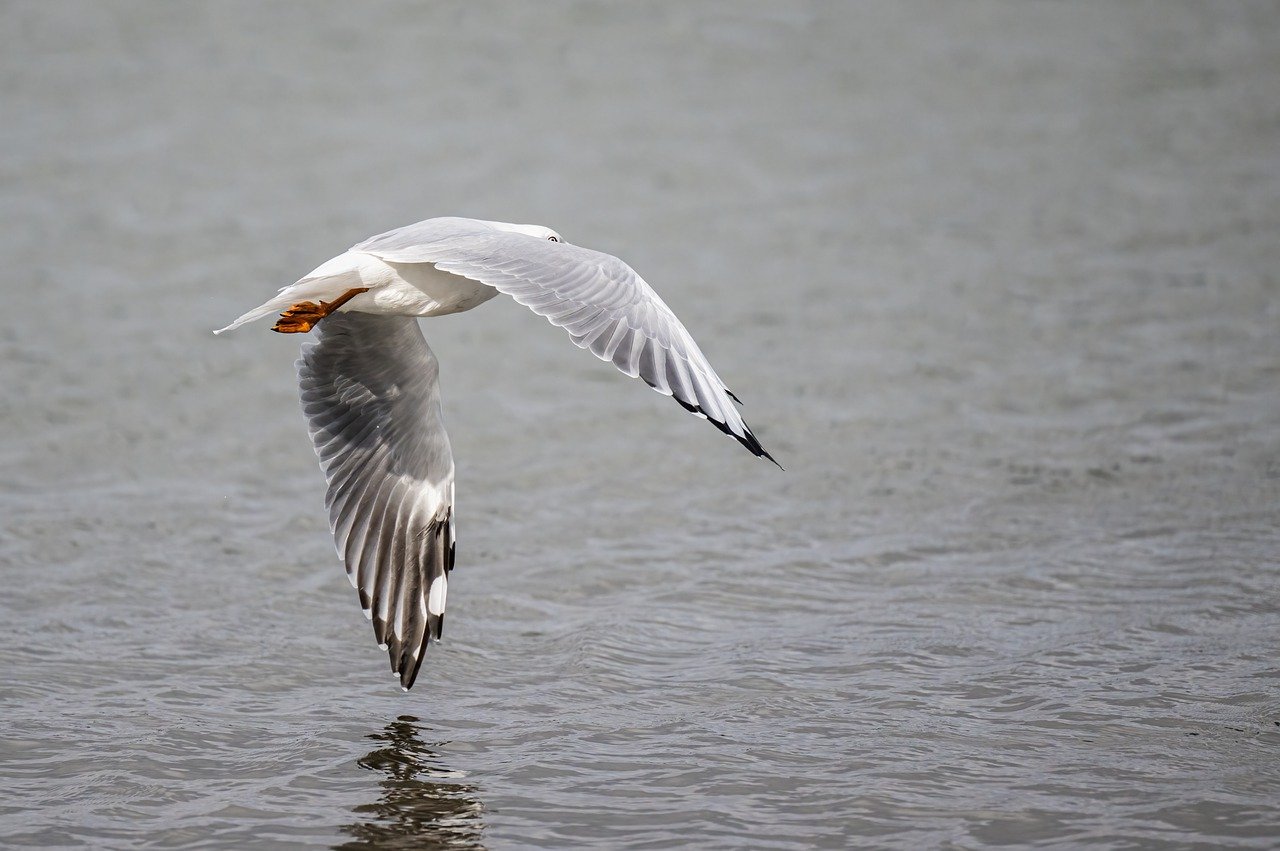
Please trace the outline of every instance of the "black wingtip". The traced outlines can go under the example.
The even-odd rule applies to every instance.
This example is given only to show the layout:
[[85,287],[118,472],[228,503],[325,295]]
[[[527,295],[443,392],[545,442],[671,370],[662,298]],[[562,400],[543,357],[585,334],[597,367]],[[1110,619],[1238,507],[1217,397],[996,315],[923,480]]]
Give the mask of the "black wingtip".
[[744,445],[758,457],[763,457],[767,459],[781,470],[785,471],[781,464],[764,448],[751,430],[747,427],[745,438],[738,438]]
[[785,471],[781,464],[766,450],[756,440],[756,453],[757,457],[762,457],[773,463],[780,470]]
[[415,660],[410,652],[406,652],[401,660],[399,671],[402,689],[407,692],[413,687],[425,657],[429,644],[429,637],[425,634]]
[[755,456],[766,458],[781,470],[785,471],[781,464],[763,447],[750,429],[743,424],[746,431],[745,435],[739,435],[735,433],[724,423],[706,415],[701,406],[689,403],[672,394],[671,397],[686,410],[692,413],[702,414],[710,423],[723,433],[732,437],[736,440]]

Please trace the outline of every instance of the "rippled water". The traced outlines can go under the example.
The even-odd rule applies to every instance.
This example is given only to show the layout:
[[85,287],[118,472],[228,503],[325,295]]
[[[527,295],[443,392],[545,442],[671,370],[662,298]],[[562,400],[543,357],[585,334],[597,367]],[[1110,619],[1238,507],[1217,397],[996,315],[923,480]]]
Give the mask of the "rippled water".
[[[0,33],[0,245],[6,265],[0,342],[2,513],[0,844],[114,847],[735,847],[1048,845],[1273,847],[1280,839],[1280,205],[1280,15],[1273,4],[556,4],[513,5],[10,3]],[[458,466],[459,565],[451,582],[449,631],[408,696],[392,680],[332,552],[292,376],[296,342],[258,327],[216,341],[208,332],[364,235],[438,213],[540,222],[633,263],[688,323],[785,474],[574,348],[554,329],[505,300],[423,326],[438,355]]]

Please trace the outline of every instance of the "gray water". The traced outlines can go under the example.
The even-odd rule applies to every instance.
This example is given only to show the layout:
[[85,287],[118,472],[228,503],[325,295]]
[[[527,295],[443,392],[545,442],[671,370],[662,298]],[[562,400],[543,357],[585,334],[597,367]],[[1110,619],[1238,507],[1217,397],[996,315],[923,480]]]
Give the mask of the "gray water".
[[[4,260],[0,358],[0,570],[0,844],[91,847],[618,848],[986,847],[991,845],[1274,848],[1280,837],[1280,9],[1273,3],[662,4],[205,4],[8,2],[0,15],[0,256]],[[438,356],[458,468],[458,554],[446,634],[409,695],[396,686],[333,553],[292,375],[297,342],[258,325],[217,340],[209,332],[367,234],[443,213],[542,223],[630,262],[662,293],[745,404],[744,413],[784,473],[572,346],[560,332],[506,299],[423,326]]]

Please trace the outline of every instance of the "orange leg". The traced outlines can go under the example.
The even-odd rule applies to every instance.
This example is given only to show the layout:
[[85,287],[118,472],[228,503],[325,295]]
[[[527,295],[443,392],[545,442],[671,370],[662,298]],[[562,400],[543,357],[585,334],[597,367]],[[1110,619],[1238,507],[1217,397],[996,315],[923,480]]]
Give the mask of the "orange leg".
[[272,329],[280,333],[304,333],[310,331],[319,321],[333,312],[359,294],[365,292],[370,288],[352,288],[332,302],[321,301],[317,304],[308,300],[294,305],[282,313],[279,319]]

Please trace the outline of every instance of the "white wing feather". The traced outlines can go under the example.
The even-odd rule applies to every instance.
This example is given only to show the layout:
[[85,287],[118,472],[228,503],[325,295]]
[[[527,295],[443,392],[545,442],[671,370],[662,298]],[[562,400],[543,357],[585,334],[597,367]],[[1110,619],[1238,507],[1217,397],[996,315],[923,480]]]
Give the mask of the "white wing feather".
[[414,318],[349,312],[330,315],[316,327],[316,342],[304,345],[298,365],[302,402],[313,443],[328,483],[326,503],[337,549],[366,614],[372,619],[376,638],[388,651],[392,668],[406,690],[413,685],[429,641],[441,637],[448,574],[454,562],[453,509],[454,464],[441,413],[437,363]]
[[720,379],[684,326],[656,293],[635,271],[617,257],[581,247],[490,227],[488,223],[465,219],[432,219],[372,237],[352,248],[391,263],[431,263],[440,269],[492,286],[567,331],[576,344],[632,377],[639,377],[659,392],[671,396],[685,408],[709,420],[756,455],[774,460],[758,441],[737,410],[734,395]]

